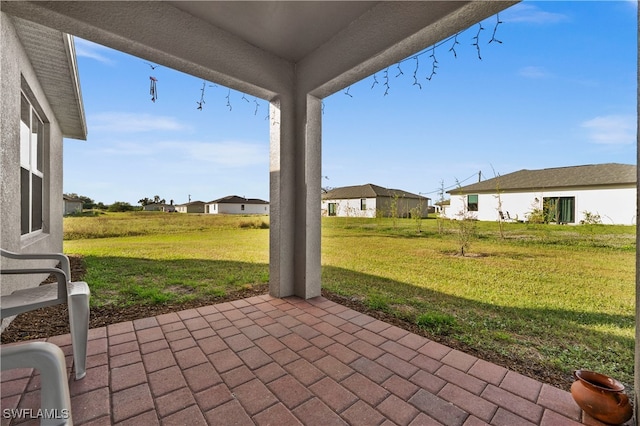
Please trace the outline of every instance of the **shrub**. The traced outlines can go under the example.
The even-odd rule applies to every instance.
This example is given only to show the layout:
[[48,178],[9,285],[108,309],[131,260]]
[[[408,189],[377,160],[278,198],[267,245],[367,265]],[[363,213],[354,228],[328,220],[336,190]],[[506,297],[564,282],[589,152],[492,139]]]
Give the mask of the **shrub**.
[[133,206],[126,202],[116,201],[108,207],[108,211],[111,212],[123,212],[130,211],[134,210]]
[[584,217],[585,218],[580,221],[580,224],[585,225],[589,225],[602,224],[602,220],[600,215],[596,213],[595,214],[588,211],[584,211],[583,213]]

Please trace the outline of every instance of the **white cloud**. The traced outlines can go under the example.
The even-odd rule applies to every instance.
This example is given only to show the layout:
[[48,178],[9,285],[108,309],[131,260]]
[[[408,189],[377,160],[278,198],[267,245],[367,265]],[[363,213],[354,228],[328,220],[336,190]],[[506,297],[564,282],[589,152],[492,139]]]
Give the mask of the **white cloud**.
[[80,57],[84,57],[96,60],[103,63],[111,65],[115,62],[109,57],[105,56],[111,49],[101,45],[76,37],[75,36],[74,40],[76,55]]
[[144,114],[113,112],[108,112],[92,115],[88,118],[90,131],[105,131],[121,133],[145,132],[158,131],[175,131],[184,130],[188,127],[179,122],[173,117]]
[[527,78],[536,79],[540,79],[547,78],[553,76],[547,70],[541,67],[533,66],[528,66],[520,69],[518,72],[519,75]]
[[503,13],[501,15],[505,22],[514,23],[552,24],[566,21],[570,18],[568,16],[560,13],[547,12],[531,4],[520,3],[508,9]]
[[233,168],[250,166],[268,163],[269,157],[268,146],[259,144],[235,141],[211,142],[165,142],[160,145],[166,149],[174,149],[178,152],[184,152],[186,156],[186,161],[206,163],[218,167],[233,167]]
[[599,116],[581,123],[581,127],[587,129],[589,138],[593,143],[611,145],[631,144],[636,142],[636,117],[632,115],[610,115],[606,116]]
[[135,162],[135,158],[144,159],[144,164],[153,164],[153,168],[158,169],[192,171],[201,172],[205,170],[214,170],[230,168],[240,168],[268,164],[269,158],[268,144],[261,144],[236,141],[209,142],[189,141],[160,141],[156,142],[126,141],[105,142],[100,152],[104,155],[118,156]]

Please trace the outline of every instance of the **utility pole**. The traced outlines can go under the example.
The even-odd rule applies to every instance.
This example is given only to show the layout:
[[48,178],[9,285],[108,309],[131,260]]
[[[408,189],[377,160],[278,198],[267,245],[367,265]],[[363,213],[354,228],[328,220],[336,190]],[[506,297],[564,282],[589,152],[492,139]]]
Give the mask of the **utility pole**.
[[478,182],[482,182],[481,181],[482,174],[481,169],[478,174]]

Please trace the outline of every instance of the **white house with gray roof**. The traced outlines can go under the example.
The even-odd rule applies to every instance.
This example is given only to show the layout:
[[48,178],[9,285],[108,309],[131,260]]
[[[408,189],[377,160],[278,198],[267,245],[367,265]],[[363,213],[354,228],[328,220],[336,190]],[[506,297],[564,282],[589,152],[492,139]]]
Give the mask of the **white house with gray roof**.
[[395,203],[398,217],[408,217],[415,212],[420,212],[421,217],[426,217],[429,198],[402,190],[396,189],[389,189],[372,184],[342,187],[332,189],[322,195],[322,202],[321,211],[323,216],[354,217],[364,217],[368,218],[383,217],[390,217]]
[[567,224],[579,224],[589,215],[599,215],[603,224],[614,224],[635,225],[636,219],[637,165],[610,163],[603,164],[550,168],[538,170],[522,170],[449,191],[452,203],[445,213],[448,218],[459,219],[465,214],[469,217],[484,221],[515,220],[525,221],[533,209],[541,209],[549,222]]
[[259,199],[242,197],[235,195],[231,195],[215,200],[211,201],[205,204],[205,213],[212,214],[256,214],[269,215],[269,202]]

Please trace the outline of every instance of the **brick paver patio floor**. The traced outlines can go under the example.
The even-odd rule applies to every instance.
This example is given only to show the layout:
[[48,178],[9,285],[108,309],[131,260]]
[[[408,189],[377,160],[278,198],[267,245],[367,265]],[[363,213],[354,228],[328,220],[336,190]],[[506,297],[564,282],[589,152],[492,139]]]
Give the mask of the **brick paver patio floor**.
[[[72,360],[69,334],[48,339],[62,348],[68,359],[73,420],[76,425],[128,424],[133,425],[368,425],[555,425],[600,424],[583,414],[569,393],[393,326],[320,297],[306,301],[298,298],[277,299],[266,295],[91,329],[90,334],[87,376],[76,382],[71,374]],[[39,408],[40,386],[39,375],[30,368],[2,371],[2,408]],[[12,419],[11,424],[37,424],[34,420]],[[3,416],[2,426],[11,422]]]

